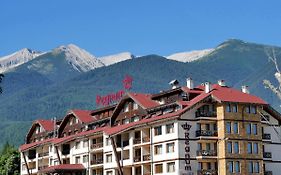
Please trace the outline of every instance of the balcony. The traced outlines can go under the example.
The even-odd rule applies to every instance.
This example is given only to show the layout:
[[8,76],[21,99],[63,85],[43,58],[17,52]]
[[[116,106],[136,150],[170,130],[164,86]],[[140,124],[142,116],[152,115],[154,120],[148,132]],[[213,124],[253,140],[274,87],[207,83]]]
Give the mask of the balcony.
[[103,143],[101,142],[99,143],[93,144],[91,145],[91,149],[95,149],[102,148],[103,147]]
[[133,142],[135,144],[140,144],[141,142],[141,138],[135,138]]
[[264,152],[263,154],[263,158],[272,158],[272,153],[270,152]]
[[203,170],[198,170],[197,173],[199,175],[217,175],[217,170],[213,169],[209,169],[207,170],[205,169],[201,169]]
[[144,142],[142,143],[150,142],[150,137],[143,137],[142,141]]
[[273,175],[273,172],[271,171],[266,171],[265,170],[264,175]]
[[218,132],[217,134],[217,131],[207,130],[197,130],[196,133],[196,137],[205,136],[217,136]]
[[267,140],[271,140],[271,134],[264,133],[262,136],[262,139]]
[[129,145],[129,140],[125,141],[123,141],[123,147],[125,147]]
[[197,111],[195,112],[195,116],[196,118],[203,117],[209,117],[216,118],[217,114],[216,115],[216,111]]
[[49,152],[42,152],[44,153],[40,153],[39,152],[38,157],[42,157],[49,156]]
[[151,156],[149,155],[144,155],[143,157],[143,161],[150,161],[151,160]]
[[135,156],[134,158],[134,162],[140,162],[141,160],[141,156]]
[[91,161],[91,165],[103,164],[103,158],[101,157],[102,158],[98,158],[96,159]]
[[70,154],[70,149],[64,149],[66,150],[62,150],[62,155],[66,155]]
[[210,156],[217,156],[217,151],[213,150],[200,150],[198,151],[197,152],[197,156],[201,156],[205,157]]

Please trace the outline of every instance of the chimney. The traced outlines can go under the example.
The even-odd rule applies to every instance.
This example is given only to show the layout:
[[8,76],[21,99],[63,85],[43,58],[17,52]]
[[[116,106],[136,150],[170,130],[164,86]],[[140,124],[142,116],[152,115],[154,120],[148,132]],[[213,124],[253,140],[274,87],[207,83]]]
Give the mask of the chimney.
[[205,93],[209,93],[212,89],[211,84],[210,82],[205,82],[204,86],[205,84]]
[[245,85],[241,87],[242,92],[245,93],[249,94],[250,93],[249,90],[248,86]]
[[188,77],[186,80],[187,86],[189,89],[193,89],[194,87],[193,81],[192,78]]
[[225,80],[218,80],[218,85],[222,86],[220,87],[225,87],[226,85]]
[[173,80],[169,83],[172,87],[172,89],[175,89],[179,87],[179,81],[175,79],[176,80]]

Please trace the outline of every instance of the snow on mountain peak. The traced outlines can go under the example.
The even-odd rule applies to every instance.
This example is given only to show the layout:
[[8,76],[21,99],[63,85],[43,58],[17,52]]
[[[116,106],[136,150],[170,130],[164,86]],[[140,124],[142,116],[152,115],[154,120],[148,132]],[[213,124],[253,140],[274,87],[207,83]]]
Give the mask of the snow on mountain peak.
[[66,59],[73,67],[75,69],[80,72],[86,72],[93,69],[104,66],[104,64],[94,56],[85,50],[73,44],[70,44],[66,46],[60,46],[57,48],[53,50],[56,52],[64,52]]
[[18,66],[27,62],[43,54],[44,53],[36,51],[26,48],[25,48],[18,51],[6,56],[0,58],[0,73],[6,72],[7,71]]
[[167,58],[173,60],[181,62],[191,62],[199,59],[206,55],[207,55],[213,51],[215,49],[206,49],[202,50],[196,50],[188,52],[182,52],[173,54],[169,56],[167,56]]
[[121,53],[120,53],[112,55],[107,56],[99,57],[99,61],[100,60],[105,64],[103,65],[107,66],[123,61],[131,59],[135,58],[134,57],[130,52],[123,52]]

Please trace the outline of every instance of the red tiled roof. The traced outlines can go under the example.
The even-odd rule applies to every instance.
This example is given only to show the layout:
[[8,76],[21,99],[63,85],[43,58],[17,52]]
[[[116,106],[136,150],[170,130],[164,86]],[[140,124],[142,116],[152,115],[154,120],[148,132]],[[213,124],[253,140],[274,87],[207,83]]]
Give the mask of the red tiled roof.
[[216,98],[221,101],[228,102],[248,103],[263,104],[267,104],[267,102],[256,96],[250,94],[244,93],[238,90],[232,88],[226,87],[222,87],[219,85],[215,84],[214,86],[213,84],[213,89],[211,92],[212,95]]
[[27,144],[24,144],[19,147],[19,150],[22,151],[26,151],[27,150],[38,146],[41,145],[52,142],[55,138],[50,138],[52,139],[48,139],[40,141]]
[[151,97],[153,95],[149,94],[133,93],[128,93],[128,97],[129,96],[137,103],[141,106],[146,109],[146,108],[150,108],[154,107],[159,106],[159,102],[158,104],[157,102],[152,100]]
[[81,122],[88,123],[93,122],[95,120],[91,115],[92,111],[84,110],[73,110],[69,111],[72,112],[77,118],[78,116],[78,118]]
[[39,171],[39,173],[50,173],[61,172],[76,171],[80,171],[85,170],[85,167],[81,164],[60,164],[62,165],[57,165],[45,168],[45,169]]
[[68,137],[57,138],[53,140],[54,145],[55,144],[58,144],[71,141],[77,138],[78,137],[91,136],[89,135],[95,134],[99,132],[103,132],[107,127],[100,127],[102,128],[98,128],[93,130],[84,131],[74,135],[66,136]]
[[54,124],[55,124],[53,120],[43,120],[42,119],[34,121],[37,122],[43,127],[45,131],[50,132],[48,131],[53,131],[54,129]]
[[195,93],[199,94],[203,92],[203,90],[199,89],[189,89],[188,87],[184,86],[180,88],[182,89],[182,90],[187,93]]

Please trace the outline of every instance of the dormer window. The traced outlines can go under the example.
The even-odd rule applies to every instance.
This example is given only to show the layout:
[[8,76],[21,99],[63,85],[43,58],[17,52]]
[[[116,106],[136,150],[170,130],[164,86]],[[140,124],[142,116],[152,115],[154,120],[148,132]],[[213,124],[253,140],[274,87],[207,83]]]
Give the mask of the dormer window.
[[165,104],[164,98],[161,98],[159,101],[160,106],[161,105]]
[[123,111],[126,112],[130,111],[129,110],[129,103],[125,103]]
[[37,134],[41,132],[41,128],[42,127],[38,126],[36,128],[36,132],[35,130],[36,134]]
[[128,119],[123,119],[123,122],[121,123],[126,124],[130,123],[130,119],[126,118]]
[[134,102],[133,105],[133,109],[136,110],[138,109],[138,104]]

